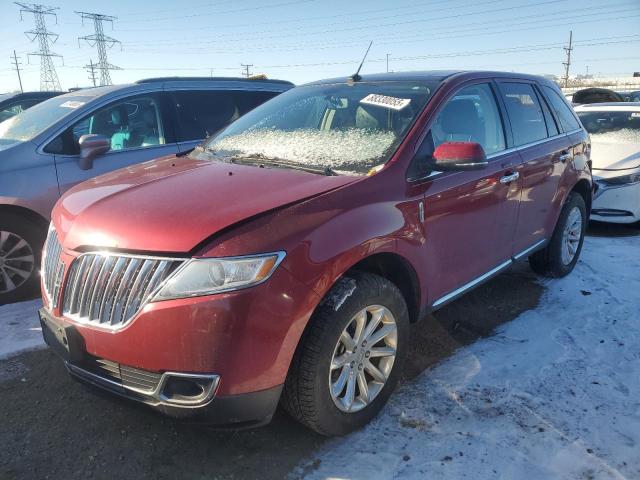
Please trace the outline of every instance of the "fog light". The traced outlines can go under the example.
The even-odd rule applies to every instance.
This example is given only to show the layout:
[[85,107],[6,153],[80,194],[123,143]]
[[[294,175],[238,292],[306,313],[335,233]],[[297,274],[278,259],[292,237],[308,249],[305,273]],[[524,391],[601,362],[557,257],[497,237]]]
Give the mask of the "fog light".
[[160,391],[160,396],[165,403],[188,406],[197,406],[206,404],[213,398],[219,379],[218,375],[203,375],[172,373],[164,373],[162,384]]

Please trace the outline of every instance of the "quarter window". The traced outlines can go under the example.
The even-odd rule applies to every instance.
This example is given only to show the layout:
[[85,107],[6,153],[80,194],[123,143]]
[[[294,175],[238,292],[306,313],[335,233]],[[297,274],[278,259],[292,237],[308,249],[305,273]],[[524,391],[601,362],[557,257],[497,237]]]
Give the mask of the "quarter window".
[[544,92],[552,107],[556,113],[562,127],[565,132],[572,131],[580,128],[580,125],[568,105],[555,90],[547,86],[543,86]]
[[541,140],[547,137],[547,128],[542,108],[539,102],[532,85],[523,83],[512,83],[500,83],[500,89],[504,100],[511,124],[515,145],[517,146]]

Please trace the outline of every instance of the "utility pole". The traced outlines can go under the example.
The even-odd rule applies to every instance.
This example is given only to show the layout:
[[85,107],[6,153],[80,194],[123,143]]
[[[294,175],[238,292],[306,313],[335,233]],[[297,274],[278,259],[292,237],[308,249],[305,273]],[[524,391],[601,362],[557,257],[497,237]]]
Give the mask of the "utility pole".
[[79,47],[81,39],[85,41],[92,47],[96,46],[98,53],[98,61],[97,68],[100,72],[100,86],[112,84],[110,74],[110,70],[120,70],[121,68],[109,63],[106,50],[113,47],[117,43],[121,44],[120,40],[104,35],[103,22],[111,22],[112,26],[117,17],[95,13],[81,12],[75,11],[81,18],[84,26],[84,19],[93,20],[95,34],[78,38]]
[[249,77],[251,76],[250,67],[253,67],[253,64],[241,64],[241,65],[244,70],[242,74],[243,76],[248,78]]
[[92,81],[94,87],[96,87],[97,86],[96,81],[96,64],[93,63],[91,58],[90,60],[90,64],[85,66],[85,68],[90,74],[88,78],[88,79]]
[[27,59],[31,56],[40,56],[40,89],[45,91],[50,90],[61,90],[60,84],[52,58],[61,56],[50,51],[49,41],[54,44],[58,39],[58,35],[47,30],[45,20],[45,15],[50,15],[55,17],[57,23],[57,16],[54,12],[59,8],[36,4],[13,2],[21,8],[20,11],[21,21],[23,13],[33,13],[35,24],[35,29],[25,32],[26,35],[33,43],[37,38],[39,46],[38,52],[27,53]]
[[13,61],[18,78],[20,87],[20,91],[23,92],[23,88],[21,78],[20,71],[20,67],[21,63],[18,62],[19,57],[17,57],[16,52],[14,49],[13,56]]
[[389,58],[390,54],[388,52],[386,55],[386,71],[388,74],[389,70]]
[[568,87],[569,74],[571,62],[571,51],[573,50],[572,41],[572,31],[570,31],[569,43],[568,47],[564,47],[566,54],[566,61],[562,63],[565,67],[564,83],[564,87]]

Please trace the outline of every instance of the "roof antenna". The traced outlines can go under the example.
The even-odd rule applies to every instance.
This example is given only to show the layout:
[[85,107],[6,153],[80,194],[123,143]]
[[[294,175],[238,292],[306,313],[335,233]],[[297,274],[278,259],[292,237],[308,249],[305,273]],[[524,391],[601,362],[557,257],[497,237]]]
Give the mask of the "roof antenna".
[[361,80],[361,75],[360,77],[359,73],[365,61],[373,42],[371,41],[359,66],[355,74],[353,74],[350,78],[352,81],[356,82]]

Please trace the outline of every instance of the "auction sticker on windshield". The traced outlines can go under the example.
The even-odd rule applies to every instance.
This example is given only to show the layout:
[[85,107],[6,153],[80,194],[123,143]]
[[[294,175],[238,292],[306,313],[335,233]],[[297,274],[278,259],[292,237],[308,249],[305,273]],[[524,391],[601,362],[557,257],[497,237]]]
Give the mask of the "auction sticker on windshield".
[[409,104],[411,100],[407,99],[394,97],[378,94],[369,94],[364,98],[360,100],[360,103],[365,104],[378,106],[395,110],[401,110]]
[[75,109],[85,104],[87,102],[75,101],[67,101],[60,105],[60,107],[67,108]]

